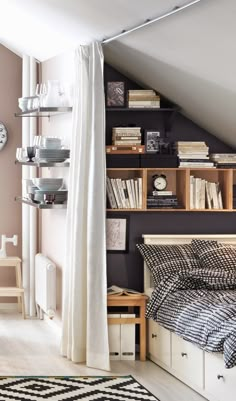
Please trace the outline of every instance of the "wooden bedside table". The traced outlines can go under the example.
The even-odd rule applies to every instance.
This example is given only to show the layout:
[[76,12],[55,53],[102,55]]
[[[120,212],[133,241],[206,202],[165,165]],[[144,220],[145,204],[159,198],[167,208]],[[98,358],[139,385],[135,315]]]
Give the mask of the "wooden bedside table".
[[114,307],[139,307],[139,317],[127,318],[108,318],[108,324],[140,324],[140,360],[145,362],[146,358],[146,321],[145,317],[146,303],[149,297],[145,295],[130,296],[124,295],[111,295],[107,297],[107,306]]

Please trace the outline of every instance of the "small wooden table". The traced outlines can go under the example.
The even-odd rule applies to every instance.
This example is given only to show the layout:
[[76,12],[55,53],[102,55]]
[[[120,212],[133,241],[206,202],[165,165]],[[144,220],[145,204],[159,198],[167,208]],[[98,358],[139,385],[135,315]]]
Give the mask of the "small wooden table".
[[140,324],[140,360],[145,362],[146,358],[146,321],[145,317],[146,303],[149,296],[143,295],[132,296],[122,295],[111,295],[107,297],[107,306],[112,307],[139,307],[139,317],[123,318],[108,318],[108,324]]

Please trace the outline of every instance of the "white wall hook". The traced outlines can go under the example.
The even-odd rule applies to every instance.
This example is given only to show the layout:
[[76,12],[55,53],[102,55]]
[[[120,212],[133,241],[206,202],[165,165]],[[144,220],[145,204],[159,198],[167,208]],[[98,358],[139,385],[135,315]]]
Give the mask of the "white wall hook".
[[13,235],[13,237],[6,237],[6,235],[2,235],[1,238],[1,245],[0,254],[0,258],[5,258],[7,257],[6,250],[6,243],[12,242],[11,243],[15,246],[17,246],[18,242],[18,237],[17,235]]

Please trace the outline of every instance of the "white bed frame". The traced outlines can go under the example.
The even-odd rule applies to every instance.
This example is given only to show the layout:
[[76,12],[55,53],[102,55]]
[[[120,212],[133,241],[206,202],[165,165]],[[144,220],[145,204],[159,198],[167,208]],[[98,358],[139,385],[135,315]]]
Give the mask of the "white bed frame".
[[[236,385],[236,367],[229,369],[224,369],[222,354],[212,353],[207,353],[160,326],[155,322],[149,319],[148,324],[148,357],[154,362],[160,366],[211,401],[235,401]],[[146,234],[142,235],[144,243],[148,245],[168,245],[185,244],[190,243],[192,239],[216,240],[224,244],[236,246],[236,235],[218,235],[207,234],[201,235],[150,235]],[[144,291],[149,297],[154,289],[150,272],[144,262]]]

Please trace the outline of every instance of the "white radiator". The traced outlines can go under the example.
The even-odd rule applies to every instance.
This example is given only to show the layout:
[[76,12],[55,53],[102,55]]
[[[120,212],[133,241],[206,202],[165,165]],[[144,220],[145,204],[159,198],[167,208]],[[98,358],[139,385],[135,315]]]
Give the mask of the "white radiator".
[[38,253],[35,257],[35,294],[37,311],[40,318],[43,318],[43,312],[47,314],[49,318],[53,318],[55,314],[56,308],[56,265],[49,259],[42,254]]

